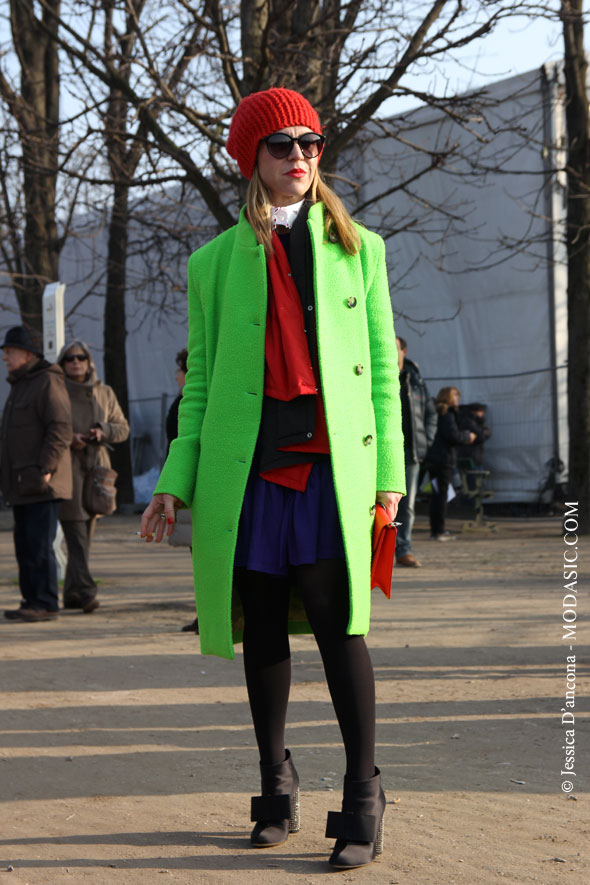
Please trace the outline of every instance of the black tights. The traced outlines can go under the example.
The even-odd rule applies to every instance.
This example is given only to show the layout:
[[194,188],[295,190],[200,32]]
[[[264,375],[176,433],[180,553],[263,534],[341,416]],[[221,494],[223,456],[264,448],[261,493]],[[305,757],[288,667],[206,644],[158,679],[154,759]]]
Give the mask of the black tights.
[[[332,559],[293,568],[292,577],[297,584],[321,655],[328,685],[344,743],[347,765],[346,774],[356,781],[372,777],[374,773],[375,723],[375,694],[373,668],[363,635],[346,635],[349,612],[347,571],[344,559]],[[288,579],[243,569],[236,569],[236,578],[245,618],[243,650],[247,689],[261,762],[267,764],[282,762],[285,757],[284,731],[291,678],[290,648],[287,626],[289,602]]]

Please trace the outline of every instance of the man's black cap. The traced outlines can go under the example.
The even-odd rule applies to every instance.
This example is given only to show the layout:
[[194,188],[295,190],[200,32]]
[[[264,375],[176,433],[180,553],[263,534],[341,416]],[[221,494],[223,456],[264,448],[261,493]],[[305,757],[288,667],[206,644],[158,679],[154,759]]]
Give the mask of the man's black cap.
[[23,326],[16,326],[7,330],[4,341],[0,348],[11,347],[19,348],[29,351],[38,356],[43,356],[42,339],[40,334],[34,329]]

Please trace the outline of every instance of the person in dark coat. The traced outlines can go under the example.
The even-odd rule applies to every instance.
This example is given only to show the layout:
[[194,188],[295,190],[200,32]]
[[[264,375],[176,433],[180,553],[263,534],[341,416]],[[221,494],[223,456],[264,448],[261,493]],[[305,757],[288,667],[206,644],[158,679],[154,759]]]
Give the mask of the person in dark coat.
[[185,348],[177,353],[176,358],[177,369],[176,372],[176,379],[179,389],[179,393],[171,405],[166,418],[167,454],[169,450],[171,442],[178,437],[178,412],[187,373],[187,364],[188,350]]
[[457,451],[458,458],[470,458],[477,469],[483,469],[484,443],[491,437],[491,431],[486,422],[486,405],[478,402],[460,406],[457,421],[459,429],[473,431],[476,435],[476,439],[471,445],[459,447]]
[[59,616],[57,566],[54,549],[60,500],[71,498],[72,491],[72,473],[70,455],[70,444],[72,437],[72,418],[69,398],[62,369],[44,360],[40,338],[35,331],[18,325],[8,330],[1,347],[11,389],[3,412],[0,454],[0,485],[5,502],[13,507],[14,519],[14,542],[19,571],[19,584],[22,598],[19,609],[4,611],[8,620],[33,622],[52,620]]
[[[186,347],[177,353],[176,358],[177,369],[176,374],[176,379],[179,389],[179,393],[171,405],[166,418],[167,455],[172,441],[178,437],[178,413],[187,372],[187,364],[188,352]],[[192,553],[192,522],[189,510],[180,510],[177,515],[177,520],[174,533],[168,537],[168,542],[172,547],[188,546]],[[188,632],[198,634],[199,630],[198,623],[198,616],[195,619],[181,628],[181,632]]]
[[397,518],[401,524],[398,529],[396,543],[396,564],[406,567],[420,567],[421,563],[414,555],[412,549],[412,531],[415,515],[415,502],[421,465],[435,436],[437,425],[437,414],[434,401],[416,363],[407,358],[407,342],[398,336],[396,340],[398,351],[398,362],[400,370],[400,387],[407,495],[401,499],[398,509]]
[[61,350],[57,361],[66,375],[66,385],[72,406],[73,436],[71,445],[73,482],[72,499],[60,505],[59,515],[68,551],[68,559],[63,588],[63,608],[80,609],[86,614],[99,607],[96,584],[89,570],[89,552],[98,516],[85,510],[83,491],[86,477],[95,465],[110,467],[110,459],[107,446],[126,440],[129,434],[129,426],[112,388],[100,381],[89,348],[84,341],[74,340]]
[[473,431],[459,429],[457,419],[460,400],[460,391],[455,387],[445,387],[440,390],[436,398],[436,408],[438,415],[437,431],[434,440],[427,453],[426,464],[433,487],[430,505],[430,527],[432,540],[443,541],[451,540],[453,536],[445,529],[448,490],[452,480],[453,471],[456,466],[456,448],[460,445],[470,445],[476,440],[476,435]]

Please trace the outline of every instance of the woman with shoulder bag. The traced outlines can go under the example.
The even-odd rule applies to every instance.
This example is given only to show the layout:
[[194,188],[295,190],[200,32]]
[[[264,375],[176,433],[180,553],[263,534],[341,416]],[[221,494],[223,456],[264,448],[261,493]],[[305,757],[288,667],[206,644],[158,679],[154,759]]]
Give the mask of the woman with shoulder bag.
[[[71,445],[73,484],[72,500],[63,501],[60,506],[59,517],[67,544],[68,560],[64,582],[63,601],[64,608],[79,609],[88,614],[98,608],[97,586],[89,570],[89,551],[99,513],[100,504],[92,501],[92,487],[88,480],[93,480],[97,467],[111,468],[107,446],[126,440],[129,434],[129,426],[112,388],[99,380],[88,346],[82,340],[74,340],[63,348],[58,357],[58,363],[64,371],[72,408],[73,438]],[[103,512],[113,512],[110,507]]]
[[299,779],[284,739],[291,674],[289,633],[314,632],[347,755],[342,812],[330,812],[326,836],[336,840],[329,863],[338,870],[369,864],[381,850],[385,799],[375,759],[375,691],[372,664],[364,637],[369,628],[371,585],[371,532],[377,500],[385,504],[393,520],[405,485],[396,347],[383,240],[352,221],[341,201],[319,176],[318,165],[325,141],[317,113],[300,93],[274,88],[242,98],[231,123],[227,149],[251,183],[238,223],[193,254],[188,265],[188,373],[179,412],[179,432],[171,447],[153,498],[142,518],[142,536],[159,541],[172,530],[177,508],[191,506],[194,529],[193,558],[201,651],[233,659],[233,643],[243,640],[245,674],[260,759],[262,795],[252,799],[250,845],[262,849],[281,844],[299,828]]

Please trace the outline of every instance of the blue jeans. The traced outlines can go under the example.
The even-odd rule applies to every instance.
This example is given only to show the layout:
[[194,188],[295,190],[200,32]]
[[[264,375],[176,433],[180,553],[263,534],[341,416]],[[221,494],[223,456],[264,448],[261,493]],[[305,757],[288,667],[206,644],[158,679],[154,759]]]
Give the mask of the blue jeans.
[[403,523],[398,527],[396,545],[396,556],[400,557],[408,554],[412,552],[411,536],[415,517],[415,501],[417,492],[420,467],[420,463],[412,463],[410,462],[406,464],[406,482],[407,494],[401,500],[398,508],[397,521]]
[[14,522],[14,546],[19,569],[19,581],[23,607],[41,610],[58,611],[58,590],[57,567],[53,544],[56,536],[59,501],[52,500],[13,506]]

